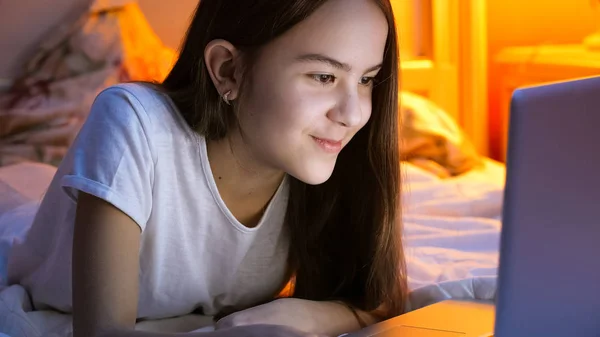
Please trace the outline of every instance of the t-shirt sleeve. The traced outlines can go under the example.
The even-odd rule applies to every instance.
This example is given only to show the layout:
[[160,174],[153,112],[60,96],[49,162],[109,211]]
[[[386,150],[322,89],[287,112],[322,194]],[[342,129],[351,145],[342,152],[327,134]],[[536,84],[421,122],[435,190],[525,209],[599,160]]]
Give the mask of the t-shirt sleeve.
[[151,213],[154,176],[154,162],[153,149],[149,140],[150,124],[147,114],[139,100],[128,90],[118,87],[112,87],[100,93],[94,101],[87,119],[73,143],[68,156],[67,170],[61,181],[62,189],[76,202],[79,190],[109,202],[134,220],[143,231]]

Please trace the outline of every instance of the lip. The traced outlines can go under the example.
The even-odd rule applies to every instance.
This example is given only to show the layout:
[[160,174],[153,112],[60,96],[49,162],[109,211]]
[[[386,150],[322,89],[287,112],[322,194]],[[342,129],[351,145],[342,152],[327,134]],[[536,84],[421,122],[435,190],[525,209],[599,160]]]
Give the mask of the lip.
[[343,145],[342,141],[340,141],[328,139],[312,136],[313,139],[317,145],[326,152],[331,153],[339,153],[342,149],[342,145]]

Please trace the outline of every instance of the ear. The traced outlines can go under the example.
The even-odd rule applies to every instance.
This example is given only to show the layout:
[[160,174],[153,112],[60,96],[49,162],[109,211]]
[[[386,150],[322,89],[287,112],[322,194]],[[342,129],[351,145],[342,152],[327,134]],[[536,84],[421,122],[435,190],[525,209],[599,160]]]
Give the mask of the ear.
[[221,96],[230,91],[228,99],[233,100],[238,97],[240,84],[241,80],[240,75],[239,52],[232,44],[225,40],[217,39],[208,43],[205,49],[204,54],[205,64],[215,87]]

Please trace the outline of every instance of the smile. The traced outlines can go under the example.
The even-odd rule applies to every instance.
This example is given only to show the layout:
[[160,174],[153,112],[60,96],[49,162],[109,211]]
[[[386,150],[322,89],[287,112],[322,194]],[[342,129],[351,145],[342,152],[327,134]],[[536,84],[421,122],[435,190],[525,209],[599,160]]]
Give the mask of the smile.
[[341,150],[343,145],[342,141],[337,141],[319,138],[312,136],[313,139],[317,144],[322,149],[326,152],[331,153],[339,153]]

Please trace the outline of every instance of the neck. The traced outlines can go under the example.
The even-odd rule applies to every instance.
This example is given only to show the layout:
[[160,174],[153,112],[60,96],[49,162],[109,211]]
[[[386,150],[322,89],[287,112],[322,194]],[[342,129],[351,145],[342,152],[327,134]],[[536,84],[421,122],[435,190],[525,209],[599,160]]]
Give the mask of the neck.
[[285,173],[268,167],[260,162],[245,143],[238,132],[232,132],[228,136],[220,140],[207,142],[208,157],[212,173],[221,197],[234,216],[243,224],[249,227],[257,225],[266,207],[284,178]]

